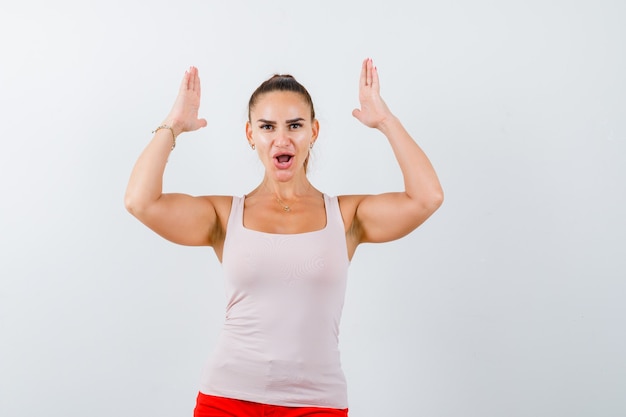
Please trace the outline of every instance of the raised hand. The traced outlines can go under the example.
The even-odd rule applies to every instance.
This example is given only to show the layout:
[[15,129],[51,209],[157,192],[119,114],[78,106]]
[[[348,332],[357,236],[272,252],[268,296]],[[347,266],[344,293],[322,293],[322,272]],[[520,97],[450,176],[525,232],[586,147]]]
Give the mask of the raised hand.
[[181,133],[196,130],[207,125],[207,120],[198,117],[198,112],[200,104],[201,92],[200,78],[196,67],[191,67],[185,73],[179,89],[178,95],[168,117],[165,119],[165,123],[173,128],[176,136]]
[[377,69],[374,65],[371,58],[368,58],[363,61],[359,85],[359,99],[361,108],[353,110],[352,115],[365,125],[372,128],[379,128],[383,122],[393,116],[380,95],[380,90],[379,79]]

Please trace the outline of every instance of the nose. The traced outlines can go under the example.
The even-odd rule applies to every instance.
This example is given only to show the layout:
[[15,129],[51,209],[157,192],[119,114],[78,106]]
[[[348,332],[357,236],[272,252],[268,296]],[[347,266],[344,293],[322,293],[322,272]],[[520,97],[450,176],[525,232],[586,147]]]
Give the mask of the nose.
[[289,130],[283,127],[284,128],[281,128],[277,129],[276,135],[274,141],[275,146],[281,147],[289,145],[291,141],[290,134]]

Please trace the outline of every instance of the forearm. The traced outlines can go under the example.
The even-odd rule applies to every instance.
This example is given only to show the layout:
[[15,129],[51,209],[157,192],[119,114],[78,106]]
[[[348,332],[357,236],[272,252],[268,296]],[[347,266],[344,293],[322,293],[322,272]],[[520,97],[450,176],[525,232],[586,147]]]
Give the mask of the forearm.
[[156,131],[151,141],[142,152],[133,169],[127,187],[125,197],[125,204],[128,210],[132,212],[143,208],[150,203],[158,200],[162,193],[162,183],[165,167],[174,142],[172,132],[167,128],[163,128]]
[[405,191],[408,197],[415,201],[426,204],[440,204],[443,197],[443,191],[437,175],[430,161],[424,152],[408,133],[398,118],[392,115],[377,127],[388,139],[401,170],[404,179]]

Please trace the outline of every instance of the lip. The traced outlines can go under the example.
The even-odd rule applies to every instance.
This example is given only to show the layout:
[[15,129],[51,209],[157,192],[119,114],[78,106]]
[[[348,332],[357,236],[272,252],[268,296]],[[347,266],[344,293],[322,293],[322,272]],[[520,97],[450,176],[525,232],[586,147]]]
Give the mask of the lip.
[[[274,164],[277,169],[282,169],[280,170],[288,169],[292,166],[295,158],[295,155],[290,152],[277,152],[272,156]],[[285,162],[280,162],[278,158],[279,157],[284,155],[289,156],[289,160]]]
[[291,151],[280,150],[276,150],[272,155],[272,158],[276,158],[279,156],[283,155],[287,155],[292,157],[295,156],[295,152]]

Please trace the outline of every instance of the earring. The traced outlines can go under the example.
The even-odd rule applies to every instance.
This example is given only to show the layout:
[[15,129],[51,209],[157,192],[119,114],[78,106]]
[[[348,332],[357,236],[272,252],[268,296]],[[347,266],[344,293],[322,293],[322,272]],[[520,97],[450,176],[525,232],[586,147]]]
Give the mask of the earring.
[[310,149],[313,149],[314,143],[315,142],[311,142],[310,145]]
[[251,143],[250,146],[252,150],[255,150],[255,144],[253,143]]

